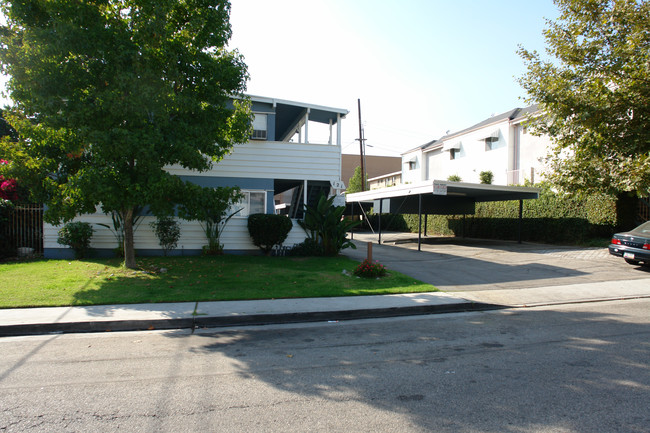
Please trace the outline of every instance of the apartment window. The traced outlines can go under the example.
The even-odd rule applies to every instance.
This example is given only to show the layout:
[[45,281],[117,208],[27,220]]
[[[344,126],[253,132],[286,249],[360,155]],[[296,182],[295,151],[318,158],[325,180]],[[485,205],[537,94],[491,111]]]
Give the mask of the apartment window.
[[233,205],[232,211],[242,210],[237,213],[235,217],[247,217],[252,214],[261,213],[266,213],[266,191],[249,191],[243,190],[241,191],[244,196],[241,201]]
[[260,140],[267,140],[267,134],[268,116],[265,114],[255,113],[253,121],[253,130],[251,135],[251,139]]
[[499,140],[500,134],[499,130],[493,130],[489,135],[485,136],[481,139],[485,141],[485,151],[489,151],[494,149],[498,146],[496,144]]
[[492,138],[494,137],[490,137],[485,139],[485,151],[489,151],[494,149],[495,147],[496,149],[496,144],[495,144],[498,139]]

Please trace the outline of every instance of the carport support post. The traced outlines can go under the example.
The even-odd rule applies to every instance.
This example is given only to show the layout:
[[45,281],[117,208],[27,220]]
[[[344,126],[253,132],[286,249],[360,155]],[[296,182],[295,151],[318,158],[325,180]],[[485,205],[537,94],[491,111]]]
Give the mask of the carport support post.
[[[351,214],[350,216],[352,221],[354,221],[354,202],[351,202],[351,207],[350,205],[351,210]],[[350,239],[353,240],[354,238],[354,234],[353,229],[354,228],[350,229]]]
[[418,193],[418,217],[419,221],[418,240],[418,251],[421,251],[421,240],[422,220],[422,195]]
[[523,201],[521,198],[519,201],[519,210],[518,231],[518,243],[522,244],[522,230],[523,210]]
[[383,199],[380,199],[379,201],[379,205],[378,224],[378,244],[381,244],[381,236],[382,232],[381,227],[381,217],[383,210]]
[[424,217],[424,235],[426,238],[427,234],[428,216],[428,215],[429,214],[425,214]]

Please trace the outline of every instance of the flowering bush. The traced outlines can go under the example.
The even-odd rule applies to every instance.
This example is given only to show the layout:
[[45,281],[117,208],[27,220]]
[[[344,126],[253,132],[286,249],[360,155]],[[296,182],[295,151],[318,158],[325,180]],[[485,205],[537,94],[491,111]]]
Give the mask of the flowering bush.
[[386,268],[376,260],[374,263],[366,259],[361,264],[356,267],[354,271],[354,275],[365,278],[376,278],[381,277],[386,275]]
[[[0,175],[0,199],[7,200],[15,202],[18,198],[17,189],[17,182],[13,179],[6,179],[4,176]],[[8,161],[0,158],[0,165],[7,165]]]

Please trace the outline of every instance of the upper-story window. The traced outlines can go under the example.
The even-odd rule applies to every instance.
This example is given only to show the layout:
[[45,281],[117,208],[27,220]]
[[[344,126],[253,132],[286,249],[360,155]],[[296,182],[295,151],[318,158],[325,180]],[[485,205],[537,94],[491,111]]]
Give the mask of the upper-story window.
[[260,140],[267,140],[267,133],[268,117],[266,114],[256,113],[255,112],[253,122],[253,129],[251,139]]
[[483,138],[485,142],[485,151],[489,151],[494,149],[497,148],[497,143],[499,140],[499,131],[497,130],[495,131],[494,131],[489,135]]

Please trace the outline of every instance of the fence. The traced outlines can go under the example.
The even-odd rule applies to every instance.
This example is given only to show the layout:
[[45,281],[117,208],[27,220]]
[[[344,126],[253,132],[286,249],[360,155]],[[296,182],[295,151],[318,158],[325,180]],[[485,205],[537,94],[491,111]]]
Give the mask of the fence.
[[43,253],[43,205],[26,205],[24,206],[17,206],[9,210],[5,221],[2,235],[5,240],[3,244],[5,255],[12,255],[16,254],[20,256],[29,255],[39,255]]
[[637,221],[639,224],[646,221],[650,221],[650,197],[644,197],[639,199],[637,211]]

